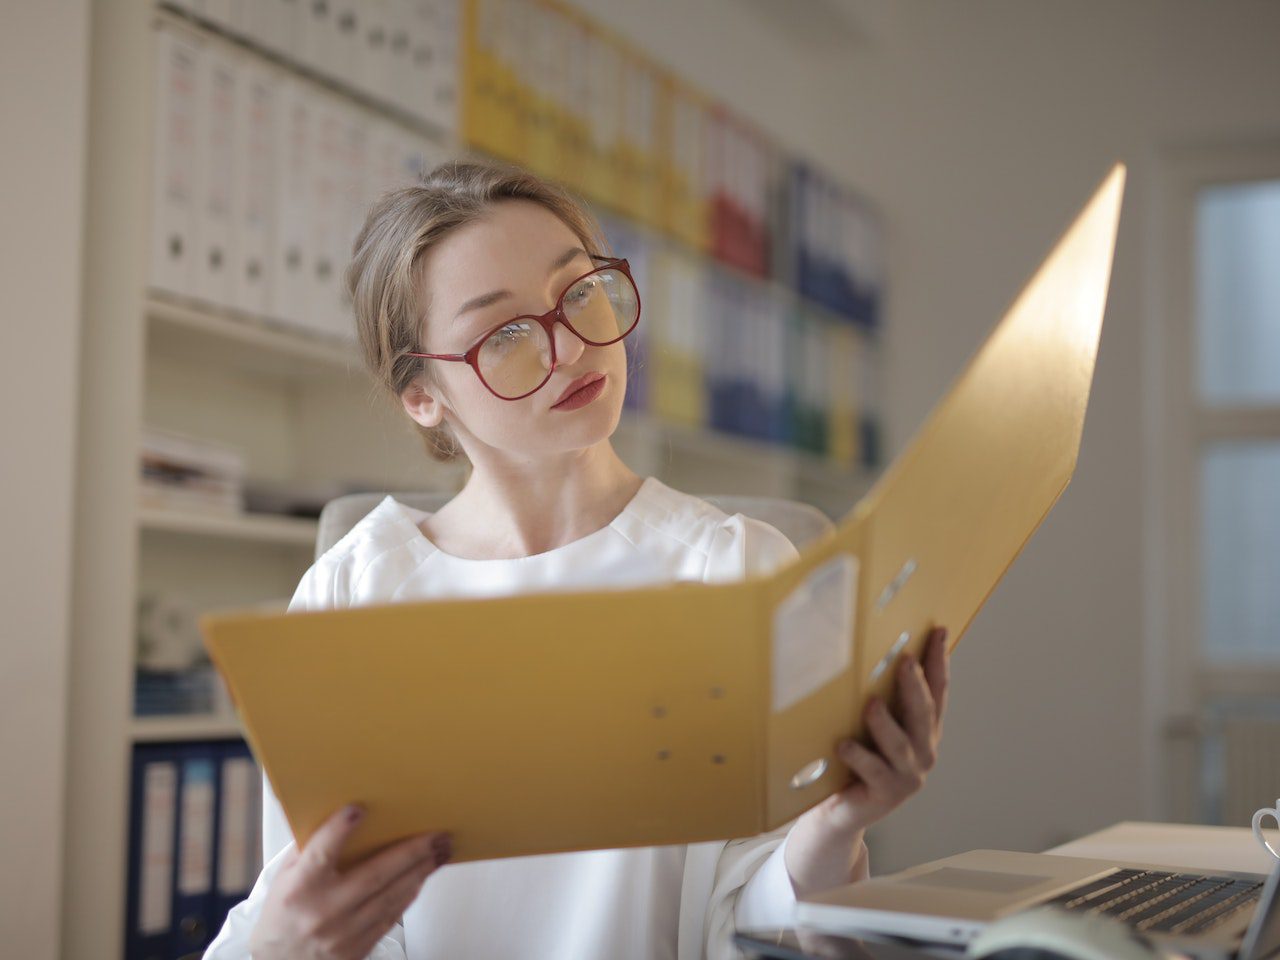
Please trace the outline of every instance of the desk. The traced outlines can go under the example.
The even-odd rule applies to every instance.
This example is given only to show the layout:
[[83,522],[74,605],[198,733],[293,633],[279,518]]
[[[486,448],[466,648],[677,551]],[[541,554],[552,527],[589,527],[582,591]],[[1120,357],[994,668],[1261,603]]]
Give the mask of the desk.
[[[1200,869],[1207,872],[1223,870],[1269,874],[1276,862],[1257,842],[1249,828],[1134,822],[1121,823],[1043,852],[1056,855],[1132,861]],[[820,957],[835,960],[927,960],[939,957],[963,958],[963,948],[944,948],[924,950],[814,933],[785,931],[779,935],[777,943],[754,942],[748,955],[777,960],[815,960]]]

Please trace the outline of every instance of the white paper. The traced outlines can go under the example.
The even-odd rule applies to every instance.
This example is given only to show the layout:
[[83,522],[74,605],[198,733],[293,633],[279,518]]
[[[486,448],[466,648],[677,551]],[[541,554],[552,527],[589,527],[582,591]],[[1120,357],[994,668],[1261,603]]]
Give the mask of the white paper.
[[817,568],[779,604],[774,614],[772,641],[772,711],[782,712],[827,684],[851,665],[855,639],[853,634],[858,562],[852,554],[841,553]]

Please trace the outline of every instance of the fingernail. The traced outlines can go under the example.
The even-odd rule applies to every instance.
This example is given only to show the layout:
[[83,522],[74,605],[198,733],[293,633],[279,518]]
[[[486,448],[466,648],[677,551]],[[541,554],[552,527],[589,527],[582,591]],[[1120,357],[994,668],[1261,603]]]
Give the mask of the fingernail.
[[356,804],[352,804],[345,807],[344,815],[346,822],[354,824],[360,820],[364,815],[364,811],[362,807]]
[[442,865],[450,860],[452,856],[452,841],[450,836],[446,834],[441,834],[436,836],[433,842],[433,849],[434,855],[437,865]]

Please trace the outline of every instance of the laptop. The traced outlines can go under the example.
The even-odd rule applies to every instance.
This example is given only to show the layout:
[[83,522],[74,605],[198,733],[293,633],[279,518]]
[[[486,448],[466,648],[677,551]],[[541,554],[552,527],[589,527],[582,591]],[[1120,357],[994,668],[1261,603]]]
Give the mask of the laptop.
[[803,898],[797,903],[796,924],[835,933],[895,936],[919,942],[965,945],[994,920],[1031,908],[1050,906],[1119,918],[1159,948],[1204,960],[1261,960],[1280,948],[1279,861],[1270,876],[1228,871],[1205,872],[1182,867],[1006,851],[978,850],[930,862],[895,874],[844,886]]

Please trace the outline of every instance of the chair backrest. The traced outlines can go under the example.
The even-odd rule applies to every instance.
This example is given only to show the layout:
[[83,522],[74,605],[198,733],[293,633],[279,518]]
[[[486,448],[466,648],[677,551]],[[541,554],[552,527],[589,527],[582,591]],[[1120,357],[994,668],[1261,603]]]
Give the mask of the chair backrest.
[[[786,536],[798,549],[835,527],[832,520],[814,505],[779,497],[725,494],[701,497],[731,515],[740,513],[772,525]],[[330,500],[323,508],[320,516],[315,552],[317,558],[325,552],[387,496],[387,492],[377,493],[366,492],[346,495]],[[445,492],[394,492],[395,499],[408,506],[433,513],[451,499],[454,494]]]

